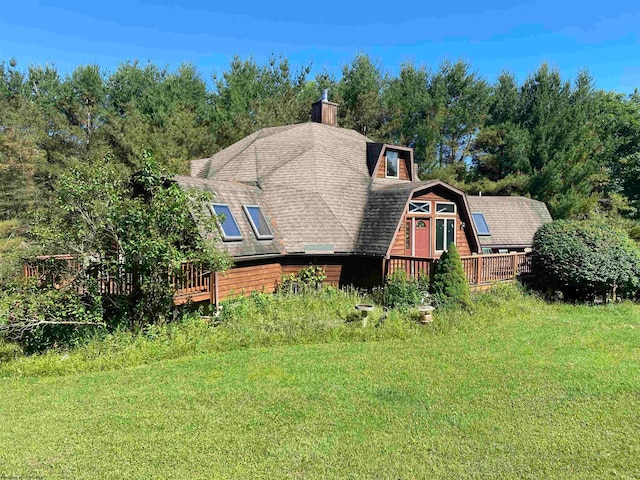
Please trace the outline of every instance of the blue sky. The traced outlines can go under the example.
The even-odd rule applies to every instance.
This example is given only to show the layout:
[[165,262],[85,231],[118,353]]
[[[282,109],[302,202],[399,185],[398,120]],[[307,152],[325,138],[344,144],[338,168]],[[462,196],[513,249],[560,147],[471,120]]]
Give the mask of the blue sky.
[[482,2],[462,0],[455,2],[401,1],[354,3],[332,0],[317,2],[208,2],[200,0],[112,0],[107,2],[64,0],[20,0],[3,3],[0,19],[0,60],[16,59],[20,65],[52,63],[66,74],[80,64],[96,63],[111,72],[123,61],[137,59],[174,68],[184,62],[196,64],[205,79],[224,70],[235,53],[264,63],[272,53],[288,57],[295,67],[312,62],[314,73],[327,69],[335,74],[359,52],[363,51],[382,63],[385,69],[395,73],[404,61],[435,67],[445,59],[464,59],[490,81],[503,70],[512,71],[521,81],[544,61],[559,69],[564,77],[574,77],[579,70],[587,68],[600,88],[629,93],[640,86],[640,2],[610,0],[605,2],[495,0]]

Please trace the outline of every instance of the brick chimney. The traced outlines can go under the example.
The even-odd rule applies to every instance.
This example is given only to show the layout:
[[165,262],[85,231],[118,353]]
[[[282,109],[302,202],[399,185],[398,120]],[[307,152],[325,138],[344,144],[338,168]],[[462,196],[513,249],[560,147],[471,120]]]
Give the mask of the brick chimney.
[[312,122],[320,123],[331,126],[337,126],[337,110],[338,104],[334,103],[328,101],[328,90],[324,89],[322,92],[322,96],[320,100],[316,102],[312,105]]

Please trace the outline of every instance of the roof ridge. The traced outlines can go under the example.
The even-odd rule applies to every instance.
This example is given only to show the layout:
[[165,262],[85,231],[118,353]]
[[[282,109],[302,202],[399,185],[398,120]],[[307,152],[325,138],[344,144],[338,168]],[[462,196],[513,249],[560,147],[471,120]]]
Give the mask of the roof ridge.
[[284,167],[288,164],[292,162],[301,156],[307,153],[311,150],[313,149],[313,145],[311,145],[303,151],[296,155],[295,156],[283,161],[282,163],[277,166],[273,168],[267,173],[261,177],[258,178],[267,178],[280,169]]
[[[313,170],[314,184],[314,192],[318,192],[318,186],[317,163],[317,148],[314,148],[312,152],[314,166]],[[310,128],[311,132],[312,142],[310,143],[314,146],[318,145],[316,142],[317,140],[316,135],[313,126]],[[334,212],[331,213],[335,216]]]
[[355,139],[352,134],[354,133],[363,139],[367,142],[374,142],[363,134],[355,130],[342,127],[326,125],[321,123],[315,122],[306,122],[309,124],[320,126],[320,128],[326,128],[333,132],[337,133],[341,135],[346,136],[352,139]]
[[[259,134],[260,130],[258,130],[242,140],[246,139],[254,135],[254,137],[246,146],[232,156],[226,161],[225,161],[217,171],[218,171],[225,167],[238,156],[255,143],[255,141],[259,138]],[[207,169],[207,179],[211,172],[211,160],[213,159],[213,155],[209,160],[209,165]],[[219,152],[217,152],[214,156],[218,154],[223,152],[227,149],[240,142],[240,140],[229,146]]]

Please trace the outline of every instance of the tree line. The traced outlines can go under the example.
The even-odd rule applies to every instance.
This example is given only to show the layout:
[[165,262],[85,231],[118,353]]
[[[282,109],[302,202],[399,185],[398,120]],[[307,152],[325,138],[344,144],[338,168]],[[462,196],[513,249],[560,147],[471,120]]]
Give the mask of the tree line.
[[628,95],[597,89],[587,71],[565,79],[557,70],[543,64],[521,82],[506,71],[491,83],[464,61],[446,61],[433,69],[407,62],[394,75],[363,52],[342,68],[340,76],[322,73],[312,77],[310,64],[294,71],[287,59],[274,57],[262,65],[251,58],[234,58],[226,69],[208,83],[193,65],[184,65],[174,70],[135,61],[123,63],[111,73],[95,65],[82,65],[64,77],[51,65],[20,67],[14,60],[0,64],[0,219],[20,218],[50,198],[57,177],[78,165],[109,164],[127,174],[139,171],[150,152],[159,163],[177,173],[186,173],[190,159],[209,156],[263,127],[310,121],[310,105],[319,98],[322,88],[330,89],[330,100],[339,103],[339,126],[356,130],[372,140],[414,147],[421,178],[439,178],[472,193],[525,195],[546,202],[555,218],[588,218],[602,215],[638,232],[637,221],[640,217],[640,93]]

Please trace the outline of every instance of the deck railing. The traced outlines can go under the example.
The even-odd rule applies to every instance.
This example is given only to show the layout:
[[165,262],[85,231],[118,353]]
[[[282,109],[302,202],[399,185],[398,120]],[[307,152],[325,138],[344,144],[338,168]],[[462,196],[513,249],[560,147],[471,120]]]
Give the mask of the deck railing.
[[[470,285],[486,285],[494,282],[514,280],[523,275],[531,274],[531,258],[529,254],[521,252],[503,254],[491,254],[467,256],[461,257],[464,270]],[[405,272],[409,278],[416,278],[420,275],[432,276],[433,268],[438,259],[399,256],[391,256],[388,260],[386,266],[386,277],[399,270]]]
[[[60,288],[71,284],[84,269],[76,257],[69,255],[38,256],[34,261],[26,262],[23,268],[23,274],[26,279],[36,279],[39,285],[49,287]],[[169,273],[169,280],[175,289],[174,300],[176,304],[184,303],[191,299],[195,301],[206,299],[211,296],[214,280],[214,274],[202,265],[189,261],[181,263],[181,270],[179,274]],[[97,281],[99,293],[106,295],[128,295],[134,290],[134,274],[122,272],[113,274],[97,270],[90,273]]]
[[213,282],[214,276],[210,270],[205,268],[203,265],[192,262],[183,262],[181,265],[181,275],[171,275],[170,280],[175,289],[174,298],[174,303],[183,303],[191,299],[195,301],[206,299],[211,293],[211,287]]
[[387,276],[392,274],[397,271],[404,271],[409,278],[418,278],[418,276],[426,276],[430,277],[432,273],[432,267],[436,260],[432,258],[422,258],[406,256],[391,256],[387,262]]

